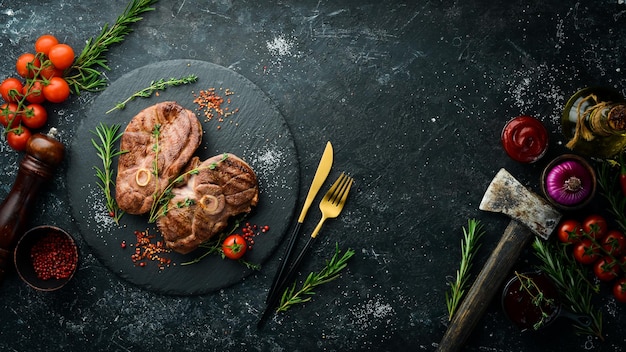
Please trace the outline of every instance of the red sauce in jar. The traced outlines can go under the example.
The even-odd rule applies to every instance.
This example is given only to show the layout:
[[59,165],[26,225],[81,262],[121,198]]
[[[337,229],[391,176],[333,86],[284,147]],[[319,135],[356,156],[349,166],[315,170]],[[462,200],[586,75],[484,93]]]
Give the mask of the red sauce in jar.
[[530,116],[519,116],[509,121],[503,129],[501,136],[501,142],[507,154],[513,159],[519,162],[526,163],[532,163],[538,160],[545,154],[548,144],[548,134],[546,129],[540,121]]

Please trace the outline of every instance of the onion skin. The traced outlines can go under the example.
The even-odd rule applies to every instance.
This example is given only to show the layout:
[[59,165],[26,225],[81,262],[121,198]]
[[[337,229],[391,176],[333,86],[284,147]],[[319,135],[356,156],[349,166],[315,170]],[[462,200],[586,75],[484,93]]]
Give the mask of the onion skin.
[[526,163],[532,163],[538,160],[545,154],[548,144],[548,134],[546,129],[540,121],[530,116],[519,116],[509,121],[503,129],[501,136],[501,142],[507,154],[513,159],[519,162]]
[[590,196],[593,186],[593,176],[585,166],[578,161],[569,159],[562,161],[551,168],[547,173],[545,181],[545,188],[547,195],[553,199],[557,203],[567,206],[573,206],[583,202]]

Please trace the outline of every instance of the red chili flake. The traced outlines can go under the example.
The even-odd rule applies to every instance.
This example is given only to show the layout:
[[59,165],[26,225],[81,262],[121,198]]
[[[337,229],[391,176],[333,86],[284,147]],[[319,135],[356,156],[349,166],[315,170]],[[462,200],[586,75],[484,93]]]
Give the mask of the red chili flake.
[[172,261],[166,255],[172,251],[165,246],[164,242],[160,240],[151,241],[157,237],[149,234],[148,230],[144,231],[135,231],[134,233],[136,238],[135,251],[131,256],[132,262],[137,266],[144,267],[151,261],[156,262],[160,270],[162,270],[170,265]]
[[38,278],[43,280],[54,279],[65,279],[71,276],[76,268],[78,256],[74,245],[71,240],[61,234],[54,232],[50,232],[33,245],[30,255],[33,262],[33,268]]
[[[200,90],[198,94],[194,93],[194,101],[198,106],[197,110],[202,111],[208,122],[216,118],[220,123],[224,122],[224,118],[228,117],[238,112],[240,108],[236,108],[232,112],[229,106],[221,106],[225,103],[230,104],[232,99],[227,98],[225,102],[224,98],[217,94],[215,88],[210,88],[206,90]],[[228,88],[223,91],[226,97],[236,94]],[[221,129],[221,125],[218,125],[217,129]],[[224,89],[220,88],[220,92]]]

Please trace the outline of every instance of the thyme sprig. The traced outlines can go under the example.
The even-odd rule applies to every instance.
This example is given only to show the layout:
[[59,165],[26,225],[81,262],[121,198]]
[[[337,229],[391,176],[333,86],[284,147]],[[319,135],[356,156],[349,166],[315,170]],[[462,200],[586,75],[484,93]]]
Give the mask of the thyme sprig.
[[601,310],[595,308],[592,302],[593,294],[599,292],[599,286],[593,284],[587,279],[588,275],[587,269],[579,264],[575,260],[566,250],[566,246],[561,244],[554,244],[548,243],[536,238],[532,245],[535,251],[536,257],[540,260],[539,269],[548,275],[557,287],[563,298],[566,305],[572,312],[589,316],[591,320],[591,324],[587,326],[574,325],[578,333],[596,336],[603,341],[602,326],[602,314]]
[[[537,330],[550,321],[552,313],[554,313],[557,308],[555,300],[547,297],[537,284],[532,277],[524,274],[520,274],[516,270],[515,275],[518,279],[520,283],[520,287],[531,299],[532,304],[539,309],[541,316],[539,320],[533,324],[533,329]],[[550,314],[543,309],[545,308],[549,309]]]
[[131,25],[141,20],[142,13],[154,10],[151,6],[157,2],[157,0],[132,0],[127,6],[123,14],[118,17],[113,25],[105,24],[100,33],[96,38],[90,38],[70,69],[68,74],[65,78],[73,91],[78,94],[82,91],[98,91],[103,89],[106,85],[106,79],[101,70],[110,71],[105,55],[111,45],[122,42],[127,34],[132,33]]
[[122,135],[119,131],[120,125],[115,124],[108,126],[101,122],[92,133],[98,137],[98,141],[91,139],[92,144],[95,148],[98,156],[102,162],[102,168],[95,166],[96,176],[99,180],[98,185],[105,195],[107,212],[118,223],[124,212],[119,208],[111,190],[115,187],[115,183],[113,179],[112,160],[127,151],[116,150],[115,145]]
[[319,286],[334,280],[340,276],[340,272],[346,267],[348,261],[355,253],[352,249],[348,249],[341,255],[338,245],[336,243],[335,253],[329,262],[327,260],[325,267],[318,272],[311,272],[307,277],[298,291],[295,281],[292,286],[285,289],[276,312],[287,311],[292,305],[308,302],[312,298],[311,296],[315,294],[314,289]]
[[163,79],[160,79],[156,81],[153,80],[148,87],[136,92],[122,102],[117,103],[114,107],[107,111],[106,114],[110,113],[117,109],[122,110],[127,106],[125,105],[136,98],[147,98],[151,97],[154,92],[166,90],[169,87],[178,86],[193,83],[197,81],[198,77],[194,74],[190,74],[190,75],[178,78],[171,78],[167,80]]
[[469,218],[467,228],[463,227],[463,237],[461,240],[461,259],[460,266],[456,273],[455,281],[449,283],[450,287],[450,291],[446,293],[446,302],[448,313],[448,319],[451,320],[463,297],[467,288],[469,277],[469,272],[471,269],[474,256],[480,245],[478,242],[484,234],[483,227],[479,220]]

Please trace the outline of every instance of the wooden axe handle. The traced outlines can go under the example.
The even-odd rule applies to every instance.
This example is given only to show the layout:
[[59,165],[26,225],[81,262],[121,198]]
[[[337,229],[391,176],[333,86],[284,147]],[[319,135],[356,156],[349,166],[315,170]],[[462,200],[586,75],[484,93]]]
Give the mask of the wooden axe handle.
[[512,220],[505,230],[503,236],[462,301],[438,347],[437,351],[444,352],[459,351],[486,310],[496,293],[500,291],[502,284],[522,252],[534,235],[528,228],[517,221]]

